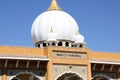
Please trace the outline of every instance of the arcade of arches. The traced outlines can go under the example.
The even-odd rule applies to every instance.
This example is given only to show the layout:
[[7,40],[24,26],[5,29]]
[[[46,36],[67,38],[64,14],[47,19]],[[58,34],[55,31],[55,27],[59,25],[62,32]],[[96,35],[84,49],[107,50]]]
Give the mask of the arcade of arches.
[[80,76],[74,73],[66,73],[64,74],[57,79],[58,80],[83,80]]
[[[51,2],[50,6],[47,10],[47,11],[42,12],[34,21],[31,30],[31,34],[33,42],[35,46],[36,47],[10,46],[0,46],[0,80],[91,80],[92,77],[92,80],[120,80],[120,52],[116,54],[116,52],[103,52],[93,51],[88,48],[87,49],[86,42],[84,36],[80,33],[78,24],[77,23],[73,17],[66,12],[62,10],[59,6],[57,2],[57,0],[51,0]],[[68,4],[70,0],[63,0],[64,1],[68,1]],[[74,3],[75,0],[71,0]],[[40,0],[38,1],[42,1],[44,0]],[[74,8],[72,4],[71,7],[73,7]],[[41,4],[45,5],[44,3]],[[78,5],[73,4],[76,6]],[[105,44],[101,45],[104,46]]]
[[[42,80],[38,77],[36,77],[38,76],[30,72],[23,72],[19,73],[10,80]],[[64,74],[59,77],[57,77],[59,78],[55,80],[85,80],[83,78],[78,75],[74,73],[66,73]],[[108,77],[102,76],[96,76],[91,80],[110,80]]]
[[93,80],[111,80],[109,78],[102,76],[97,76],[92,79]]
[[25,72],[21,73],[12,78],[11,80],[42,80],[39,78],[35,75],[31,73],[28,73]]

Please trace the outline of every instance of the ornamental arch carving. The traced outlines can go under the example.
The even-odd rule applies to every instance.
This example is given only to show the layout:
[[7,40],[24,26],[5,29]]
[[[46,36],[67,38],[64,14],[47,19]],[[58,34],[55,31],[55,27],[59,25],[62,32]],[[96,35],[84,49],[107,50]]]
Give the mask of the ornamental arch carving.
[[55,80],[85,80],[85,79],[81,77],[78,73],[72,72],[65,72],[63,73],[56,78]]
[[21,72],[12,77],[11,78],[10,80],[43,80],[38,76],[36,75],[31,72]]

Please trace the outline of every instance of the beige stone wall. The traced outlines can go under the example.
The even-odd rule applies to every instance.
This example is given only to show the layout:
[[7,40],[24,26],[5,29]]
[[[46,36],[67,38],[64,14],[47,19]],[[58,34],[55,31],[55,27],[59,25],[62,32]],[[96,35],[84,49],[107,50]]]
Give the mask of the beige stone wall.
[[4,55],[5,57],[5,55],[14,56],[28,56],[37,57],[35,56],[40,57],[46,57],[46,55],[44,53],[44,49],[40,48],[31,48],[23,47],[9,46],[0,46],[0,55]]
[[89,56],[91,60],[99,60],[112,61],[120,61],[120,54],[119,53],[115,53],[105,52],[97,52],[91,51],[89,54]]
[[53,74],[53,80],[55,80],[59,77],[66,73],[75,73],[81,77],[85,80],[87,80],[87,66],[75,65],[53,65],[53,72],[54,76]]

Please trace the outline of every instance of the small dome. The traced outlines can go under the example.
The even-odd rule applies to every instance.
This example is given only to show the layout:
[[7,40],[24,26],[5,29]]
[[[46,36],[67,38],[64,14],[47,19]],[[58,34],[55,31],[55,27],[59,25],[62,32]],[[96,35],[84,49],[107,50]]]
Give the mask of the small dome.
[[79,33],[80,34],[76,34],[74,37],[74,42],[77,43],[85,43],[84,40],[84,36]]
[[47,37],[47,41],[57,41],[57,36],[55,32],[53,31],[52,26],[50,31],[51,32],[49,32]]

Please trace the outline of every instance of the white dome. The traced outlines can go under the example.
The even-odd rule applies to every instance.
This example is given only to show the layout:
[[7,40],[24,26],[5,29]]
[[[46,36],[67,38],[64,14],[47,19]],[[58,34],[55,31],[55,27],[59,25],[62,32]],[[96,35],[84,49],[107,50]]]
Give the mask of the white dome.
[[47,41],[56,41],[57,40],[57,36],[56,33],[52,32],[50,32],[49,34],[48,32]]
[[48,34],[47,37],[47,41],[57,41],[57,37],[56,33],[52,30],[52,26],[51,28],[51,30]]
[[31,32],[33,41],[35,43],[40,41],[47,40],[47,36],[51,28],[51,26],[53,27],[55,34],[56,32],[57,38],[57,39],[68,40],[73,40],[71,41],[75,40],[73,38],[75,34],[79,31],[78,29],[78,25],[72,16],[71,16],[67,13],[63,11],[55,10],[49,10],[51,11],[46,11],[39,15],[35,20],[32,26]]
[[75,44],[76,43],[84,43],[84,36],[80,34],[76,34],[74,37]]

